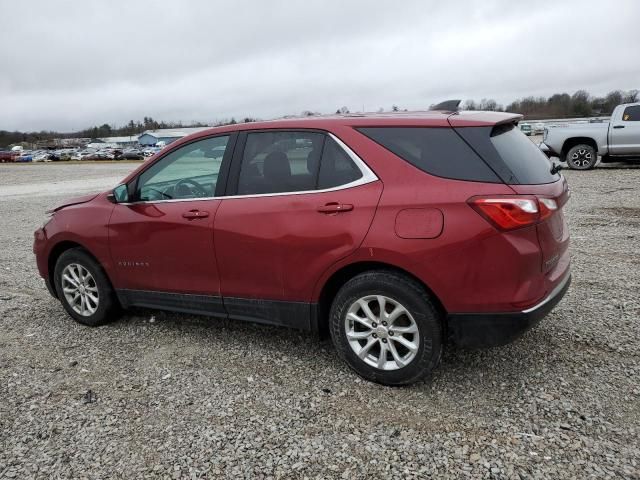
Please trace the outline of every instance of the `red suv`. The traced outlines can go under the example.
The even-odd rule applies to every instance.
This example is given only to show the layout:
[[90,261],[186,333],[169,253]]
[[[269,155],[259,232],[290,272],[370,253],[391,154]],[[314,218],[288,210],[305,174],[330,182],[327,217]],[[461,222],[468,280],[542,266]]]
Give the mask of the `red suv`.
[[123,308],[138,306],[237,319],[330,333],[339,355],[362,377],[388,385],[408,384],[426,376],[438,363],[447,339],[464,346],[493,346],[508,343],[537,322],[559,302],[570,284],[568,233],[562,209],[569,196],[566,180],[552,169],[548,159],[516,127],[519,116],[501,112],[442,112],[291,119],[212,128],[177,141],[139,167],[112,191],[73,199],[53,210],[51,220],[35,232],[34,250],[40,274],[73,319],[93,327],[114,319]]

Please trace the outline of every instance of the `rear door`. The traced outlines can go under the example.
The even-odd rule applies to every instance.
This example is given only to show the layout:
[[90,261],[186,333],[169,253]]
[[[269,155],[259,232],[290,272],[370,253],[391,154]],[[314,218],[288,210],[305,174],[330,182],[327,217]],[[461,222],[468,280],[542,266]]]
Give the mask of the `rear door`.
[[311,293],[319,276],[334,263],[352,252],[361,244],[372,221],[382,190],[382,184],[373,173],[346,145],[331,135],[315,131],[271,131],[246,132],[239,138],[230,176],[230,195],[222,199],[215,221],[215,245],[225,308],[231,317],[286,325],[301,328],[309,328]]
[[622,115],[612,119],[610,124],[609,141],[609,150],[612,155],[619,155],[640,156],[640,105],[632,105],[624,108]]

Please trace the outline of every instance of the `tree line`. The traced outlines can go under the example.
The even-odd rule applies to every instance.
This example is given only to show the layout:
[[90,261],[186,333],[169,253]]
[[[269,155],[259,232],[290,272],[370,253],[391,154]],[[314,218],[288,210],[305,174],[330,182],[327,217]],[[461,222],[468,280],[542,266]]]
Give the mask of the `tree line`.
[[462,105],[463,110],[507,111],[521,114],[530,119],[561,118],[600,116],[609,116],[618,104],[637,102],[640,97],[640,90],[634,89],[629,91],[615,90],[610,92],[603,97],[593,96],[584,90],[579,90],[572,94],[564,93],[557,93],[549,97],[538,97],[530,96],[515,101],[504,107],[492,99],[483,99],[478,102],[472,99],[466,100]]
[[[584,90],[579,90],[572,94],[564,93],[556,93],[549,97],[538,97],[530,96],[519,99],[503,107],[493,99],[482,99],[478,101],[469,98],[463,102],[461,109],[469,110],[507,111],[522,114],[528,119],[562,118],[600,116],[610,115],[614,108],[621,103],[637,102],[640,97],[640,90],[635,89],[627,91],[614,90],[602,97],[593,96]],[[191,122],[191,123],[156,121],[150,116],[137,121],[131,120],[125,125],[118,127],[112,126],[106,123],[75,132],[61,133],[53,131],[25,132],[0,130],[0,147],[5,148],[13,144],[46,142],[58,138],[100,138],[116,136],[136,136],[147,130],[211,126],[202,122]],[[213,126],[236,124],[235,118],[217,121]],[[311,116],[320,115],[320,112],[305,110],[301,116]],[[337,109],[335,113],[342,114],[349,113],[349,108],[344,106]],[[389,111],[407,111],[394,104]],[[240,122],[253,122],[255,118],[245,117]],[[380,108],[377,112],[384,112],[385,108]]]
[[[120,127],[112,126],[108,124],[97,125],[83,130],[67,133],[62,133],[53,131],[25,132],[0,130],[0,148],[6,148],[10,145],[24,143],[32,144],[41,143],[45,143],[54,139],[67,138],[88,138],[92,139],[119,136],[137,136],[147,130],[168,129],[174,129],[196,127],[218,126],[239,123],[234,118],[221,120],[216,122],[211,125],[200,122],[192,122],[190,123],[157,121],[150,117],[144,117],[142,121],[138,121],[130,120],[127,124]],[[246,117],[241,122],[252,122],[257,119]]]

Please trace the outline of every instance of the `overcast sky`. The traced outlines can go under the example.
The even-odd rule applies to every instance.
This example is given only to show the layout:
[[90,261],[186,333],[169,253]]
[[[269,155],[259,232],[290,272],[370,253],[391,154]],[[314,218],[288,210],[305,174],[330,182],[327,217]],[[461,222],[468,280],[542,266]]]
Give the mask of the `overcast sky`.
[[493,98],[503,105],[518,97],[584,89],[599,95],[614,89],[640,88],[640,0],[528,1],[394,1],[306,0],[302,1],[120,0],[100,1],[0,0],[0,129],[72,131],[103,123],[118,125],[147,116],[159,120],[212,122],[232,116],[270,118],[310,110],[329,113],[344,105],[354,111],[388,109],[394,104],[410,109],[425,109],[432,103],[451,98]]

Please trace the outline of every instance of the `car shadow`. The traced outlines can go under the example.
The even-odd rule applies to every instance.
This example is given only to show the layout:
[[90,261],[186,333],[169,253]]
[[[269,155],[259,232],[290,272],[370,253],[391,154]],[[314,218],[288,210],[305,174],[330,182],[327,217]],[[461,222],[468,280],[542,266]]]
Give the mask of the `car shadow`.
[[[125,324],[133,325],[148,324],[152,318],[154,324],[173,333],[178,329],[184,337],[181,341],[207,349],[206,342],[221,341],[233,345],[243,345],[248,354],[259,353],[263,355],[278,357],[287,356],[292,363],[305,365],[311,374],[331,381],[331,377],[343,379],[345,374],[357,378],[355,374],[338,358],[330,338],[322,338],[316,334],[277,326],[220,318],[164,312],[139,308],[128,310],[123,320]],[[448,342],[445,347],[441,364],[427,380],[405,388],[424,391],[445,386],[453,387],[472,384],[481,389],[486,387],[489,394],[493,390],[495,383],[520,384],[523,379],[535,374],[542,368],[552,368],[557,350],[550,343],[541,342],[539,326],[514,342],[505,346],[487,349],[465,349]],[[552,341],[551,336],[543,334],[542,339]]]

